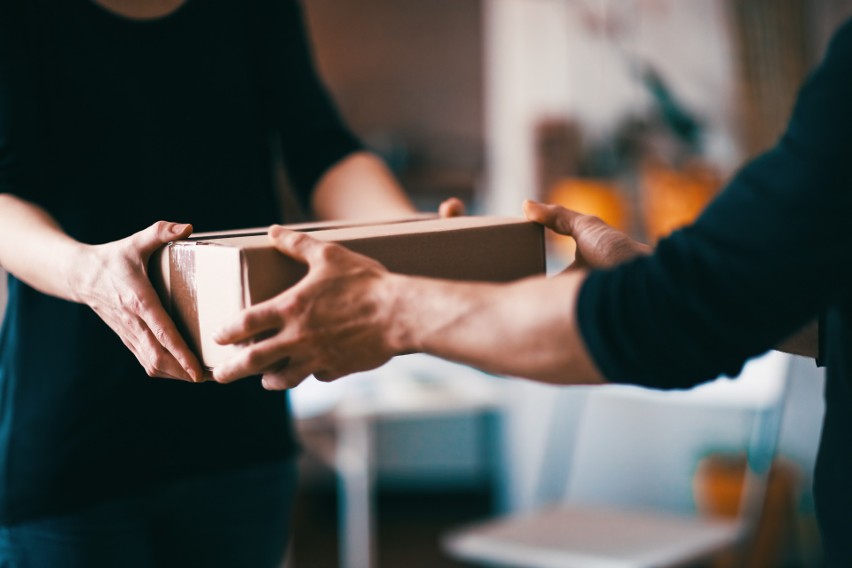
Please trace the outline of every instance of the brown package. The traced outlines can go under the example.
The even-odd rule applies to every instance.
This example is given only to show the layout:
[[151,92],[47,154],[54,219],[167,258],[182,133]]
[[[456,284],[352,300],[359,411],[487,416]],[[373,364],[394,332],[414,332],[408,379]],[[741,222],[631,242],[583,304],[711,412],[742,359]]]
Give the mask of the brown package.
[[[152,258],[150,269],[151,278],[167,310],[206,369],[213,368],[234,354],[239,347],[217,345],[212,338],[213,333],[248,307],[271,298],[297,282],[306,272],[306,266],[276,251],[263,228],[219,233],[197,233],[188,239],[171,243]],[[389,270],[398,273],[459,280],[505,282],[543,273],[545,268],[543,229],[540,225],[514,218],[466,217],[439,219],[416,216],[409,219],[363,223],[320,223],[292,225],[287,228],[311,233],[314,238],[338,243],[352,250],[378,260]]]

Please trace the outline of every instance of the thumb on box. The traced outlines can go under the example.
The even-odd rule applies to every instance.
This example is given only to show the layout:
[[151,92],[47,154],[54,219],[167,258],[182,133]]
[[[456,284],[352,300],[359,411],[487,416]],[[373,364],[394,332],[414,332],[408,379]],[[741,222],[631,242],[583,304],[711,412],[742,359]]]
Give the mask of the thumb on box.
[[523,204],[524,213],[528,220],[539,223],[556,232],[565,235],[573,235],[574,229],[574,222],[581,214],[557,205],[546,204],[530,200],[526,200]]
[[192,232],[192,226],[188,224],[182,224],[163,221],[158,221],[147,228],[132,235],[130,239],[139,251],[144,254],[150,254],[164,245],[172,241],[188,237]]

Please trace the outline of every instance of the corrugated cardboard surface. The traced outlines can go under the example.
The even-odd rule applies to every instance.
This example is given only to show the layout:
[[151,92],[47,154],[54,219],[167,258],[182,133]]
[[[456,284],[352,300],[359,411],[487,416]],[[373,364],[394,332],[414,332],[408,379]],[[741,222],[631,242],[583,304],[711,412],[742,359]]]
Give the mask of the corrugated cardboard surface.
[[[223,233],[194,235],[189,239],[172,243],[151,265],[151,276],[167,308],[188,342],[208,368],[212,368],[232,355],[238,347],[217,345],[210,336],[245,308],[273,297],[298,281],[305,273],[305,266],[277,252],[261,228]],[[406,274],[458,280],[505,282],[543,273],[545,268],[543,231],[540,225],[513,218],[463,217],[448,219],[425,219],[420,216],[412,219],[388,220],[368,225],[334,224],[327,223],[294,225],[288,228],[310,231],[313,238],[337,243],[378,260],[391,271]]]

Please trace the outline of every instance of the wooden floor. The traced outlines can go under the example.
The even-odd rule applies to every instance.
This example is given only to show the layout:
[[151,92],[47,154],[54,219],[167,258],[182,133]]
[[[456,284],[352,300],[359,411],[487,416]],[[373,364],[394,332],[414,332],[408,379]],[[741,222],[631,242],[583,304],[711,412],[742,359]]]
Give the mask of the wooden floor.
[[[378,568],[455,568],[469,565],[451,560],[442,553],[439,546],[440,536],[449,529],[462,524],[487,517],[491,508],[489,495],[485,492],[454,492],[450,493],[385,491],[379,490],[377,511]],[[291,556],[288,568],[333,568],[338,566],[337,502],[333,485],[302,488],[295,506]]]

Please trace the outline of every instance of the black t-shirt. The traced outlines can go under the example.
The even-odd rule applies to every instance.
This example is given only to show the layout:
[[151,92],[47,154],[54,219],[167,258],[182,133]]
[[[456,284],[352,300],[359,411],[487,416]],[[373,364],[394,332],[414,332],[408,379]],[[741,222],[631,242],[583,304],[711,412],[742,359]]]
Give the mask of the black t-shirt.
[[852,64],[852,22],[847,22],[834,38],[825,60],[803,87],[786,132],[775,147],[747,165],[693,225],[660,242],[654,254],[611,270],[591,273],[578,296],[578,318],[582,336],[599,368],[608,380],[664,388],[687,388],[723,373],[735,376],[748,358],[765,352],[820,315],[825,315],[822,328],[823,358],[827,368],[826,411],[815,481],[817,513],[829,562],[837,566],[852,566],[852,362]]
[[[266,225],[278,221],[279,206],[274,188],[271,142],[278,137],[293,185],[304,205],[321,173],[361,146],[341,122],[312,67],[299,7],[294,0],[189,0],[172,15],[153,21],[129,21],[87,0],[0,0],[0,193],[10,193],[45,207],[72,237],[92,244],[123,238],[160,219],[192,223],[198,231]],[[148,377],[117,336],[87,307],[42,295],[16,279],[9,278],[9,304],[0,336],[0,525],[62,511],[178,477],[284,458],[295,451],[285,393],[265,392],[255,377],[230,385],[186,383]]]

